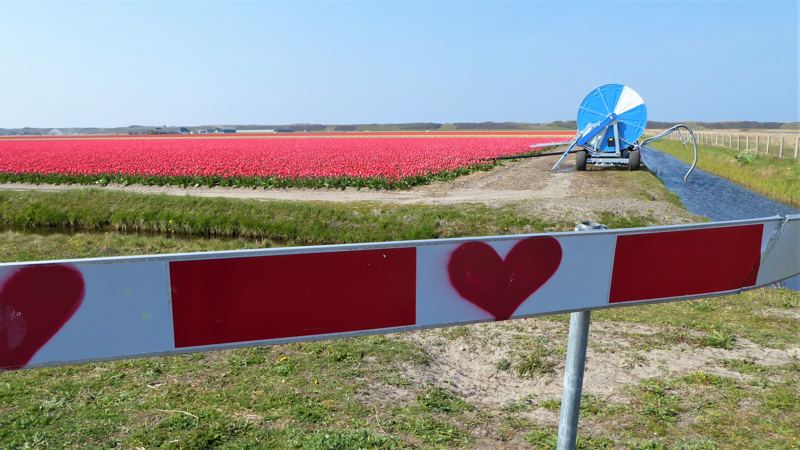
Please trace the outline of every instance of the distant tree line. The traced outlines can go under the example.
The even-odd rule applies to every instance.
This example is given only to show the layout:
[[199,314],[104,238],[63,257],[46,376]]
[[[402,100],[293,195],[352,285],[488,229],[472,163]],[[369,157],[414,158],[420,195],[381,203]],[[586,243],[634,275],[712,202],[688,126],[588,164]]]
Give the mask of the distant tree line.
[[[279,132],[368,131],[483,131],[506,130],[574,130],[578,127],[575,121],[556,121],[545,123],[507,122],[487,122],[468,122],[446,123],[422,122],[387,124],[343,124],[331,125],[306,123],[273,125],[210,125],[182,127],[178,126],[151,126],[133,125],[126,127],[103,128],[99,127],[37,128],[32,127],[16,128],[0,128],[0,135],[50,135],[55,130],[60,134],[147,134],[153,130],[178,131],[183,129],[200,130],[212,128],[235,129],[241,132],[259,129],[270,129]],[[720,129],[763,130],[767,129],[800,130],[800,122],[773,122],[739,121],[707,122],[688,121],[684,123],[699,129]],[[658,129],[668,128],[680,122],[649,121],[647,127]]]

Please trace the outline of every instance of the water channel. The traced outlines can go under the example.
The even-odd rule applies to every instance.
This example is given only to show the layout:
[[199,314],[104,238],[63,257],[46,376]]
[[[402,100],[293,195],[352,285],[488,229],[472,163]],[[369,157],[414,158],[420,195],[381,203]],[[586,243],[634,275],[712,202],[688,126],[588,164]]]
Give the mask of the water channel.
[[[800,213],[800,209],[772,200],[725,179],[697,169],[691,174],[685,183],[682,178],[690,166],[672,156],[652,148],[646,148],[642,153],[643,161],[650,171],[660,178],[666,187],[678,196],[685,207],[692,213],[703,216],[715,221],[757,218]],[[784,287],[800,291],[800,275],[780,283]]]

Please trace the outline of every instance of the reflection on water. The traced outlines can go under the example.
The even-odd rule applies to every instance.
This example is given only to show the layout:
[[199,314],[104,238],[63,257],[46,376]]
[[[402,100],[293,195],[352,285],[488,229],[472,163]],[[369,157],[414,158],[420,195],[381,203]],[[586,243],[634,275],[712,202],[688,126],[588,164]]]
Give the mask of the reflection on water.
[[[707,217],[714,221],[719,221],[754,218],[800,213],[799,209],[770,199],[722,178],[697,169],[691,174],[685,183],[682,178],[688,169],[689,165],[667,154],[652,148],[648,148],[642,152],[643,161],[649,170],[661,179],[667,188],[677,195],[690,212]],[[800,290],[800,275],[784,282],[784,286],[794,290]]]

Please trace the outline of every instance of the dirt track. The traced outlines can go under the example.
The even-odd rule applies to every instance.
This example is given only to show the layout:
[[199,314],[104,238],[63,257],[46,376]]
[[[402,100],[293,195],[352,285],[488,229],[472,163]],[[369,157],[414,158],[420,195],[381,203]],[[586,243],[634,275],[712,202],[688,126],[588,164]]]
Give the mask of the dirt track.
[[[92,188],[117,190],[140,193],[147,193],[270,200],[346,202],[363,201],[409,204],[440,204],[481,203],[493,206],[511,203],[524,204],[526,209],[546,217],[578,215],[593,211],[626,212],[630,211],[647,212],[665,222],[681,221],[688,216],[680,208],[663,201],[665,194],[658,184],[645,186],[637,185],[634,177],[626,171],[608,170],[593,172],[576,172],[571,157],[562,166],[563,171],[555,172],[550,171],[556,157],[544,157],[509,162],[492,170],[473,173],[450,182],[437,182],[403,191],[379,191],[367,189],[264,189],[209,187],[184,188],[175,186],[112,185]],[[9,183],[0,185],[0,189],[13,190],[60,191],[85,187],[72,185],[42,185]]]

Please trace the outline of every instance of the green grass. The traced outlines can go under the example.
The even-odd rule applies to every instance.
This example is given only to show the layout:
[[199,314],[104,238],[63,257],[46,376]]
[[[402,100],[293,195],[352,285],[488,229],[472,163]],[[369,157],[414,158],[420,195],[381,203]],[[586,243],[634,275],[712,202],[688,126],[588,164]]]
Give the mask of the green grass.
[[0,173],[0,183],[67,184],[96,185],[102,186],[112,184],[131,185],[131,184],[160,186],[171,185],[186,187],[208,186],[265,188],[307,188],[316,189],[325,188],[344,189],[349,187],[391,190],[405,189],[438,181],[449,181],[461,176],[478,171],[489,170],[502,163],[495,161],[487,162],[451,170],[395,179],[383,177],[300,177],[296,178],[278,177],[233,177],[211,176],[149,176],[117,174],[80,175],[66,174]]
[[[353,203],[268,201],[139,194],[91,189],[80,189],[54,193],[0,191],[0,228],[26,230],[77,231],[113,231],[127,233],[156,233],[168,235],[218,237],[236,237],[267,240],[296,245],[421,239],[562,230],[572,229],[574,222],[565,220],[545,220],[523,213],[514,205],[494,208],[479,204],[455,205],[392,205],[369,203]],[[599,213],[597,217],[612,228],[651,225],[656,219],[631,212],[624,214]]]
[[[499,412],[462,397],[455,386],[444,388],[409,380],[402,368],[425,370],[429,355],[418,344],[388,336],[368,337],[0,373],[0,448],[157,448],[298,448],[302,449],[518,447],[553,448],[556,430],[527,416],[538,405],[553,414],[560,402],[535,398]],[[355,242],[571,229],[572,221],[540,220],[513,206],[494,208],[478,205],[440,206],[271,202],[142,195],[102,191],[0,193],[0,261],[13,261],[267,247],[291,244]],[[799,362],[789,360],[785,366],[763,366],[746,359],[719,362],[721,366],[746,378],[737,379],[706,372],[647,380],[629,387],[620,402],[584,395],[578,448],[797,448],[800,444]],[[596,311],[594,320],[639,323],[663,329],[633,351],[674,346],[737,348],[746,339],[769,348],[800,346],[800,320],[763,313],[764,309],[800,308],[800,292],[764,289],[729,297]],[[497,364],[497,370],[516,378],[546,376],[563,357],[559,352],[564,335],[525,337],[518,352]],[[599,213],[597,219],[615,227],[650,225],[656,220],[646,215]],[[450,339],[472,339],[475,328],[457,326],[441,332]]]
[[[482,405],[470,403],[452,390],[407,381],[397,367],[423,367],[429,362],[424,348],[389,335],[340,340],[0,373],[0,448],[42,447],[295,448],[457,448],[486,445],[486,441],[476,441],[475,430],[497,430],[492,447],[511,447],[525,442],[535,448],[552,448],[556,430],[524,419],[525,407],[501,413],[487,413]],[[725,366],[757,378],[739,381],[704,373],[670,379],[652,380],[632,387],[625,403],[613,403],[585,395],[581,410],[580,448],[628,447],[635,448],[741,448],[790,448],[798,443],[797,424],[800,418],[797,384],[800,366],[768,367],[739,359]],[[594,320],[614,320],[673,327],[709,334],[718,329],[773,347],[800,345],[800,330],[796,320],[758,314],[765,308],[795,308],[800,306],[800,293],[778,290],[760,290],[732,297],[597,311]],[[0,234],[0,259],[8,261],[54,257],[99,256],[273,246],[270,241],[105,233],[43,234],[7,231]],[[523,355],[534,353],[550,363],[564,356],[543,348],[550,338],[526,339]],[[399,398],[384,398],[379,389],[371,395],[379,404],[364,401],[358,393],[373,391],[376,383],[399,387],[408,393]],[[516,377],[527,377],[511,370],[521,359],[511,359],[504,370]],[[451,336],[465,338],[469,327],[454,327]],[[554,411],[559,402],[555,400],[540,405]]]
[[552,356],[556,352],[535,341],[534,341],[532,350],[523,353],[519,355],[518,360],[514,366],[515,371],[518,376],[524,378],[535,378],[544,374],[552,373],[557,365]]
[[[766,308],[786,309],[796,308],[800,301],[800,292],[783,289],[758,289],[740,294],[708,299],[637,306],[633,308],[616,308],[597,311],[593,314],[595,320],[608,320],[659,326],[668,326],[676,330],[667,334],[672,340],[665,343],[672,345],[678,344],[682,340],[688,340],[690,344],[696,342],[690,337],[685,337],[676,331],[690,329],[704,332],[706,337],[699,340],[697,344],[719,348],[732,348],[736,346],[737,337],[748,339],[758,344],[776,348],[800,345],[800,321],[787,317],[778,317],[766,315],[761,312]],[[659,335],[650,339],[662,339]]]
[[[800,161],[791,159],[781,159],[759,156],[754,157],[739,151],[719,147],[707,146],[699,146],[698,168],[733,181],[776,200],[800,207]],[[659,141],[652,146],[687,162],[692,162],[693,152],[690,145],[685,149],[681,143],[674,141]]]
[[95,233],[78,232],[69,234],[53,233],[45,234],[5,230],[0,233],[0,262],[6,262],[57,259],[85,258],[103,256],[117,256],[227,250],[259,248],[268,248],[274,246],[273,242],[266,240],[228,239],[195,237],[190,239],[166,236],[156,236],[133,234],[123,234],[111,232]]
[[213,448],[219,446],[273,448],[385,448],[406,447],[408,441],[436,442],[444,444],[469,442],[464,431],[444,416],[458,418],[462,407],[456,400],[440,399],[433,405],[449,405],[446,413],[416,405],[400,408],[392,415],[390,431],[375,430],[373,412],[357,400],[357,392],[367,387],[365,376],[378,377],[391,372],[390,363],[425,364],[425,356],[420,350],[400,341],[378,336],[331,342],[320,342],[212,353],[46,369],[0,374],[0,445],[4,448],[41,447],[125,447]]

